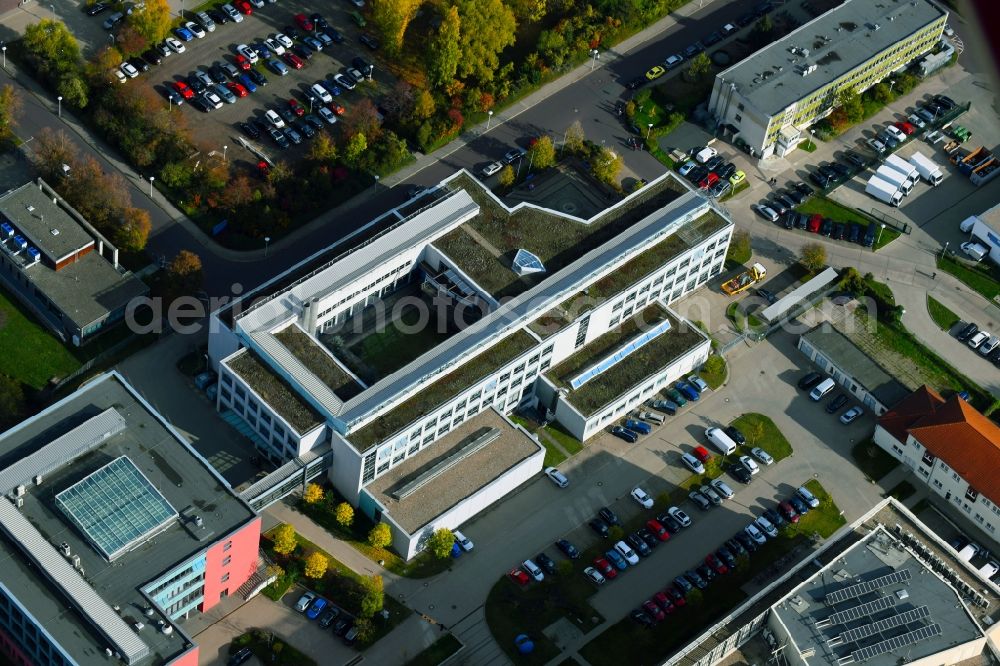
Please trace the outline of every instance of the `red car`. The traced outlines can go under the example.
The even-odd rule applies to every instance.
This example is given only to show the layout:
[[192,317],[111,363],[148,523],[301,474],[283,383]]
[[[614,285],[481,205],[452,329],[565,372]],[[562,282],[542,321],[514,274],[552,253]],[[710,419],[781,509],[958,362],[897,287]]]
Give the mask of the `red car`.
[[676,607],[679,608],[686,605],[686,599],[683,593],[673,586],[666,588],[665,592],[671,599]]
[[185,100],[191,100],[194,96],[194,91],[185,83],[180,81],[176,81],[171,84],[175,91],[182,95]]
[[651,600],[646,600],[642,605],[644,611],[657,623],[663,621],[665,618],[665,613]]
[[665,613],[670,614],[676,610],[676,607],[664,592],[659,592],[654,595],[653,600],[663,609]]
[[300,105],[296,99],[293,98],[288,100],[288,104],[291,110],[296,116],[301,117],[305,115],[305,109]]
[[294,16],[294,22],[303,30],[311,33],[314,29],[314,25],[312,21],[304,14],[301,13]]
[[250,3],[246,0],[238,0],[233,3],[236,9],[241,13],[248,16],[253,14],[253,9]]
[[903,133],[908,136],[914,133],[916,129],[915,126],[908,122],[902,121],[892,123],[893,125]]
[[814,233],[818,233],[820,229],[822,222],[822,216],[818,214],[813,214],[809,219],[807,226],[808,231]]
[[700,462],[705,463],[711,460],[713,456],[704,446],[699,446],[693,449],[692,453]]
[[661,541],[667,541],[670,537],[669,531],[658,521],[654,519],[649,519],[646,524],[647,528]]
[[596,558],[593,562],[596,569],[607,579],[614,579],[618,574],[617,570],[604,558]]
[[235,57],[235,62],[238,68],[243,71],[249,71],[251,68],[251,64],[249,60],[241,54],[237,54]]
[[282,57],[288,65],[296,69],[301,69],[304,65],[303,60],[296,55],[287,51]]
[[707,189],[713,186],[719,180],[718,175],[714,172],[709,172],[699,183],[699,187],[702,189]]
[[343,115],[346,111],[345,107],[341,104],[335,101],[328,105],[330,110],[337,115]]
[[526,572],[525,572],[520,568],[515,568],[508,573],[508,576],[515,582],[522,586],[527,585],[530,581],[530,579]]
[[782,501],[779,505],[779,509],[782,515],[791,523],[797,523],[799,520],[799,515],[789,501]]
[[238,83],[230,81],[226,85],[227,89],[229,89],[236,97],[241,98],[246,97],[248,93],[247,89],[242,85]]
[[729,572],[728,566],[724,563],[721,560],[715,553],[711,553],[705,557],[705,563],[714,570],[717,574],[725,574]]

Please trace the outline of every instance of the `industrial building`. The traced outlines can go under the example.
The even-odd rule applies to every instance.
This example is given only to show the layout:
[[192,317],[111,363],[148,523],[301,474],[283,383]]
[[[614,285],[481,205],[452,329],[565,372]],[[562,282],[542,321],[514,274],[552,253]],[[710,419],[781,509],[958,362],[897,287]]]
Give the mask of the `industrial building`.
[[104,375],[0,436],[0,570],[0,656],[17,665],[104,666],[113,663],[183,666],[198,665],[198,648],[183,629],[189,615],[210,609],[228,595],[247,594],[261,575],[259,559],[260,517],[233,492],[213,468],[116,372]]
[[[435,527],[455,527],[541,470],[543,453],[536,443],[504,416],[519,407],[536,407],[581,441],[608,426],[664,385],[697,368],[709,357],[710,339],[669,309],[669,303],[697,289],[722,269],[733,225],[719,210],[670,172],[587,220],[525,203],[509,208],[463,170],[397,216],[400,221],[359,247],[343,253],[321,253],[241,301],[215,313],[208,354],[219,374],[218,409],[249,432],[260,452],[277,464],[300,459],[290,473],[322,455],[332,458],[329,478],[338,491],[373,519],[387,521],[396,531],[395,548],[412,555]],[[446,500],[410,512],[402,495],[421,480],[449,487]],[[440,475],[430,480],[423,472],[439,466]],[[447,474],[468,482],[444,484]]]
[[5,287],[46,326],[65,342],[80,346],[123,318],[128,302],[149,292],[147,286],[119,263],[119,251],[39,177],[36,183],[28,183],[0,195],[0,286]]
[[988,249],[987,259],[1000,265],[1000,203],[980,214],[971,216],[962,222],[960,227],[969,234],[969,240],[976,242]]
[[748,653],[768,655],[769,662],[797,666],[894,666],[898,664],[933,666],[995,660],[1000,606],[1000,590],[894,498],[889,497],[788,568],[786,572],[664,663],[709,666],[727,661],[736,650],[744,649],[742,660],[746,663]]
[[710,100],[708,110],[724,133],[746,142],[757,157],[784,156],[807,138],[804,133],[811,124],[829,114],[842,91],[853,90],[860,93],[916,60],[940,42],[949,14],[930,0],[887,1],[847,0],[841,4],[791,32],[717,75]]

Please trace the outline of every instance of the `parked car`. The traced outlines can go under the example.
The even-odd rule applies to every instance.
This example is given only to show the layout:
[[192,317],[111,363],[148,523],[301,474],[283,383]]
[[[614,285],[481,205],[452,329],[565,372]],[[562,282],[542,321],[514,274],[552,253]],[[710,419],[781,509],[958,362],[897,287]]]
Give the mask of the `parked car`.
[[764,516],[761,516],[755,519],[755,524],[760,531],[772,538],[777,538],[778,532],[773,523]]
[[699,487],[697,491],[702,494],[705,498],[709,500],[710,504],[714,506],[719,506],[722,502],[722,497],[709,485],[706,484]]
[[840,393],[831,400],[826,407],[826,413],[833,414],[840,410],[848,401],[848,397],[844,394]]
[[755,461],[749,456],[740,456],[739,461],[742,465],[752,475],[758,474],[760,470]]
[[616,578],[618,574],[618,570],[614,567],[608,559],[602,557],[598,557],[593,560],[593,566],[606,578],[610,580]]
[[614,549],[612,549],[605,552],[605,557],[614,565],[617,570],[622,571],[628,568],[628,563],[623,555]]
[[705,474],[705,467],[695,457],[690,454],[685,453],[681,455],[681,460],[684,465],[695,474]]
[[604,521],[609,525],[616,526],[621,526],[621,522],[617,515],[609,508],[605,506],[600,508],[598,512],[598,517]]
[[765,465],[770,465],[774,463],[773,457],[760,447],[754,447],[751,451],[751,453],[757,460]]
[[808,390],[812,388],[824,378],[820,373],[814,372],[809,372],[798,381],[798,388],[802,390]]
[[978,326],[974,323],[969,323],[965,325],[965,326],[956,336],[959,341],[967,341],[971,337],[976,334],[979,330]]
[[819,501],[806,487],[800,487],[795,490],[795,495],[799,498],[811,508],[817,508],[819,505]]
[[637,433],[621,426],[614,426],[611,430],[612,434],[629,443],[635,443],[638,439]]
[[726,469],[730,474],[740,482],[748,485],[752,480],[752,476],[748,470],[742,465],[738,463],[731,463]]
[[762,532],[760,531],[755,523],[751,523],[744,528],[745,535],[751,539],[758,545],[762,545],[766,542],[766,538]]
[[702,510],[706,510],[711,508],[712,504],[709,499],[697,490],[694,490],[689,493],[688,497]]
[[630,494],[633,499],[644,508],[649,509],[654,507],[654,500],[645,490],[640,487],[635,487]]
[[681,527],[686,528],[691,526],[692,521],[688,514],[676,506],[673,506],[668,509],[669,516],[676,520]]
[[545,475],[559,488],[565,488],[569,485],[569,481],[567,477],[555,467],[547,467],[544,471]]
[[328,606],[328,601],[321,597],[315,600],[306,613],[308,619],[313,620],[317,619],[323,611]]
[[586,567],[584,570],[584,575],[595,584],[600,585],[604,583],[606,579],[602,574],[593,567]]
[[555,542],[556,547],[566,556],[571,559],[577,559],[581,556],[579,550],[569,541],[565,539],[560,539]]
[[295,609],[300,612],[305,613],[316,598],[315,594],[311,592],[305,592],[295,604]]
[[851,423],[863,414],[863,409],[859,406],[854,406],[842,415],[841,414],[840,421],[841,423],[846,425]]
[[521,586],[527,585],[530,581],[529,575],[519,567],[517,567],[508,572],[509,578],[516,583]]
[[630,546],[642,557],[647,557],[652,554],[652,548],[646,543],[644,539],[636,533],[633,533],[626,536],[625,539],[626,543]]
[[799,514],[789,501],[783,501],[779,503],[779,510],[786,520],[791,523],[797,523],[799,520]]
[[658,541],[667,541],[669,538],[669,530],[664,525],[662,521],[655,519],[649,519],[646,524],[647,528]]
[[758,215],[764,219],[771,222],[777,222],[779,218],[778,214],[775,210],[768,206],[760,204],[752,204],[751,209]]
[[720,478],[718,478],[711,481],[710,485],[719,495],[725,499],[732,499],[735,494],[733,490]]
[[595,533],[604,538],[608,537],[609,533],[609,527],[607,523],[599,518],[596,518],[589,521],[588,524]]

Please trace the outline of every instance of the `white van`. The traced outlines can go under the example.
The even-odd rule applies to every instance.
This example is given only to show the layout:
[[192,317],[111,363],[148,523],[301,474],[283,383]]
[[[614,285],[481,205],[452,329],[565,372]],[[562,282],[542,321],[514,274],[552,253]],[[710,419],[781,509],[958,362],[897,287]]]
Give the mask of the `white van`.
[[705,435],[708,440],[718,451],[724,455],[730,455],[736,452],[737,448],[736,443],[721,429],[716,427],[706,428]]
[[831,378],[828,377],[814,387],[810,394],[810,398],[815,401],[819,401],[832,390],[833,390],[836,385],[835,381]]
[[540,581],[544,580],[544,574],[540,568],[530,559],[523,561],[522,565],[526,572],[536,581]]
[[977,544],[971,542],[958,552],[958,558],[966,562],[969,562],[979,553],[980,549]]
[[992,560],[979,569],[980,575],[987,580],[989,580],[1000,571],[1000,564]]

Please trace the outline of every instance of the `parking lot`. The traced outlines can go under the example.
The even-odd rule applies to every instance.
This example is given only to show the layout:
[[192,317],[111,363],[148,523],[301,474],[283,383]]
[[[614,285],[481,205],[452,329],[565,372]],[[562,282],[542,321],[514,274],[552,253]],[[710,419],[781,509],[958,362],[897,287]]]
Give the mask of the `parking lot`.
[[[294,20],[295,14],[321,12],[331,27],[344,37],[344,41],[312,54],[301,69],[293,69],[281,55],[271,53],[269,58],[281,61],[288,69],[287,75],[280,76],[265,64],[266,58],[261,57],[252,67],[267,79],[267,83],[245,97],[206,112],[198,111],[188,100],[179,110],[186,118],[196,140],[208,149],[223,152],[227,158],[257,161],[234,140],[240,132],[237,124],[256,117],[264,128],[269,124],[263,115],[269,109],[289,109],[288,100],[295,98],[306,114],[310,113],[309,88],[320,80],[331,80],[357,56],[374,65],[372,80],[362,81],[352,91],[341,85],[342,93],[334,99],[346,109],[336,124],[322,123],[323,131],[338,133],[342,131],[341,122],[350,118],[351,108],[364,97],[378,99],[379,91],[391,86],[387,73],[379,65],[376,52],[358,42],[361,32],[349,14],[354,8],[348,3],[287,3],[283,2],[256,9],[240,23],[230,21],[202,37],[183,42],[184,52],[163,57],[162,62],[126,85],[152,85],[168,104],[166,97],[174,81],[187,83],[198,69],[207,70],[214,64],[237,64],[237,46],[244,44],[254,46],[277,33],[309,36]],[[282,149],[264,131],[255,142],[273,158],[279,154],[284,158],[297,159],[309,151],[310,139],[303,135],[301,144]],[[300,117],[296,122],[301,136],[302,121]],[[301,45],[301,39],[293,39],[295,45]],[[197,20],[186,12],[186,18]],[[103,14],[92,19],[104,19]]]

